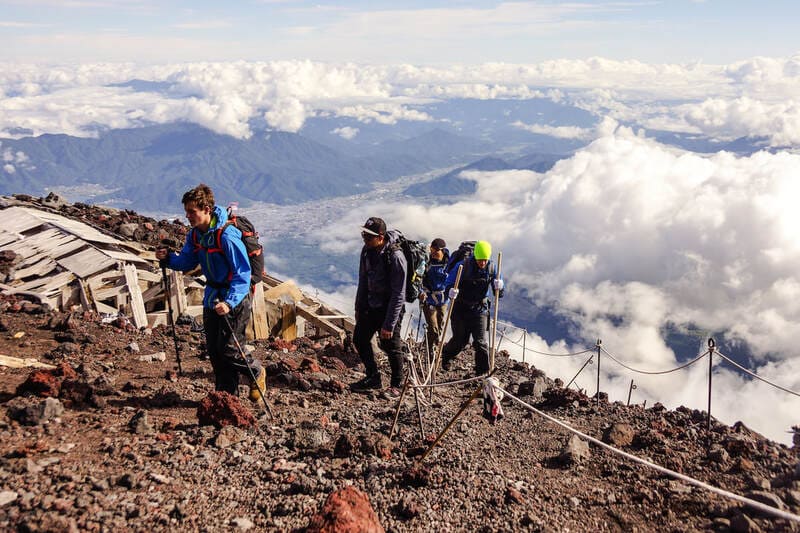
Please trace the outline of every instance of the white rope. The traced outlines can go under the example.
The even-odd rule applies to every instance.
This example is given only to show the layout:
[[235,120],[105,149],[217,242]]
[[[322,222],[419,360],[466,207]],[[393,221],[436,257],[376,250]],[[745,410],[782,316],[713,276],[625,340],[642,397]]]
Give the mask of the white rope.
[[667,374],[688,367],[706,356],[709,352],[707,351],[690,361],[680,366],[668,370],[660,371],[648,371],[632,368],[616,358],[601,346],[601,349],[607,356],[620,365],[629,370],[637,373],[651,375]]
[[737,501],[771,515],[800,523],[800,516],[780,510],[762,503],[716,487],[666,468],[613,447],[578,430],[561,421],[550,416],[521,400],[502,388],[495,387],[507,396],[524,407],[569,431],[601,447],[670,476],[714,493]]
[[737,363],[721,352],[717,351],[720,356],[729,363],[737,368],[753,377],[762,381],[770,385],[783,391],[800,397],[800,393],[776,384],[762,377],[742,366]]
[[458,385],[478,381],[484,380],[488,377],[485,375],[475,377],[446,382],[441,382],[430,384],[420,384],[412,385],[416,388],[434,388],[438,387]]

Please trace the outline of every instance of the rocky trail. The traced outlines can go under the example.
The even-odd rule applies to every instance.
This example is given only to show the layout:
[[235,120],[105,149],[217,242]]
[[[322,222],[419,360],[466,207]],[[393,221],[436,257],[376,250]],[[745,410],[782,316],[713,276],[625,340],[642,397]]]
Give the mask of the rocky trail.
[[[224,531],[235,530],[272,531],[798,531],[797,523],[762,514],[741,504],[671,478],[585,441],[504,398],[505,418],[492,425],[482,416],[481,400],[474,401],[424,462],[420,457],[475,388],[475,383],[437,388],[422,408],[426,436],[422,438],[412,394],[401,405],[398,436],[388,439],[397,402],[378,393],[352,394],[346,385],[362,376],[356,354],[333,338],[301,338],[291,343],[278,340],[251,343],[268,372],[268,398],[276,418],[263,416],[263,407],[246,399],[244,384],[239,399],[213,392],[213,376],[204,352],[204,335],[187,320],[177,326],[184,372],[178,376],[170,328],[136,329],[125,319],[81,312],[57,313],[18,296],[0,296],[0,355],[37,360],[55,366],[55,370],[0,367],[0,531]],[[765,439],[741,424],[729,426],[714,422],[708,435],[704,412],[682,408],[670,412],[658,404],[647,409],[592,399],[499,352],[497,377],[506,390],[588,435],[683,474],[795,514],[800,513],[800,471],[798,450]],[[453,370],[441,374],[440,379],[458,379],[470,375],[472,355],[464,352]],[[150,221],[152,228],[173,226]],[[154,243],[165,237],[144,235]]]

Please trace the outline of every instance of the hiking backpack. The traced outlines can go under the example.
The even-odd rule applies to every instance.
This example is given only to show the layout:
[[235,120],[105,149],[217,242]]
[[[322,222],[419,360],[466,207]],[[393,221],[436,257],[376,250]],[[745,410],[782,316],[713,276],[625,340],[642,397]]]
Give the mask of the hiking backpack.
[[459,246],[457,250],[451,254],[449,259],[445,268],[445,272],[450,273],[458,263],[465,260],[473,255],[475,245],[477,241],[463,241]]
[[[251,269],[251,289],[261,282],[266,277],[263,252],[263,247],[259,241],[259,235],[251,221],[247,217],[236,215],[236,206],[229,206],[227,209],[228,219],[226,223],[215,230],[215,238],[216,248],[207,248],[208,253],[222,252],[221,245],[221,236],[226,227],[231,225],[239,229],[248,257]],[[197,236],[197,231],[192,229],[192,237],[195,249],[202,247]]]
[[[422,282],[427,262],[428,256],[427,248],[422,242],[413,240],[406,239],[402,233],[397,230],[392,230],[398,239],[392,245],[392,249],[401,249],[407,262],[405,298],[405,301],[411,303],[417,301],[420,293],[422,292]],[[386,254],[388,262],[391,254]]]

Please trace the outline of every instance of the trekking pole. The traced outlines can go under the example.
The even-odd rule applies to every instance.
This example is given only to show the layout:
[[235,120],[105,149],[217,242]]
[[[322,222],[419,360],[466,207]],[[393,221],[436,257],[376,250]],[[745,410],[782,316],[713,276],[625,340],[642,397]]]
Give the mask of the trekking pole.
[[[434,354],[433,362],[429,371],[429,380],[433,377],[438,370],[444,343],[446,329],[450,320],[455,302],[451,301],[448,306],[448,309],[441,330],[439,342],[435,353]],[[453,288],[458,289],[463,269],[463,264],[461,264],[458,269],[455,281]]]
[[[492,325],[492,330],[491,334],[492,342],[490,353],[490,372],[494,371],[495,365],[495,353],[497,344],[496,337],[496,331],[499,303],[499,290],[494,290],[494,311]],[[498,252],[496,279],[501,279],[501,268],[502,252]]]
[[[269,414],[270,418],[274,418],[274,415],[265,397],[265,392],[258,383],[252,368],[249,363],[245,354],[233,329],[227,314],[221,316],[223,317],[227,325],[239,353],[244,363],[248,370],[253,382],[256,386],[258,390],[267,413]],[[215,305],[220,302],[219,298],[214,300]]]
[[482,391],[484,386],[482,384],[477,388],[467,400],[463,402],[459,410],[439,434],[431,445],[421,458],[419,463],[422,463],[443,437],[467,408],[470,404]]
[[183,376],[179,345],[177,337],[171,301],[170,286],[169,279],[166,270],[166,260],[160,261],[161,265],[162,275],[164,285],[165,295],[167,303],[168,316],[169,322],[171,326],[175,349],[179,376]]
[[425,316],[424,309],[424,304],[421,300],[419,303],[420,311],[420,316],[418,321],[416,333],[415,338],[415,342],[419,342],[419,336],[420,328],[423,323],[427,324],[427,317],[423,322],[423,317]]
[[[431,384],[435,384],[435,375],[438,370],[441,358],[447,327],[451,317],[455,301],[451,301],[449,304],[446,316],[440,331],[440,337],[436,353],[435,353],[429,369],[427,383]],[[458,289],[463,269],[463,262],[458,268],[455,281],[453,288]],[[434,387],[430,387],[430,398],[432,401],[433,395]]]

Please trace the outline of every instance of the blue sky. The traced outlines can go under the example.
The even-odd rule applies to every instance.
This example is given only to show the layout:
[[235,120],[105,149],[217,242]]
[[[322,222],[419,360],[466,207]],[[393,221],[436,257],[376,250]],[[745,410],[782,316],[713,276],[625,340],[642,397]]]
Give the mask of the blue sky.
[[178,61],[308,59],[333,62],[434,64],[498,62],[529,63],[550,59],[600,57],[661,63],[698,61],[718,64],[758,56],[788,56],[800,50],[792,23],[800,14],[798,3],[786,1],[765,2],[718,0],[527,2],[398,2],[255,0],[237,2],[126,0],[0,0],[0,37],[3,43],[0,60],[14,62],[59,62],[132,61],[139,63],[160,63]]

